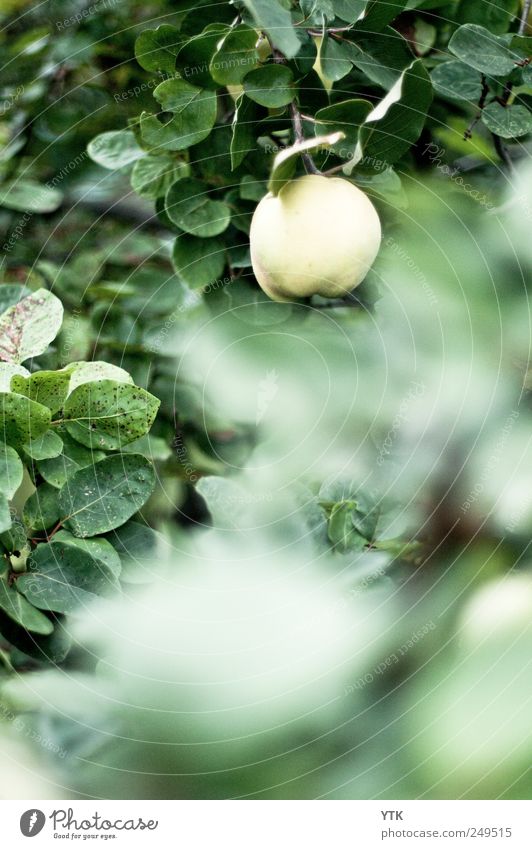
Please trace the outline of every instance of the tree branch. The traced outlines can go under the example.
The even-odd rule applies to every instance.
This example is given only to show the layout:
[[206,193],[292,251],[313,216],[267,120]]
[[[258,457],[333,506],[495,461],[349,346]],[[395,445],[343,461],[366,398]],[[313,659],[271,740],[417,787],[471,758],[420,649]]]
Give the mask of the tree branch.
[[528,19],[532,6],[532,0],[525,0],[520,21],[518,32],[518,35],[524,35],[527,26]]
[[[290,105],[290,111],[295,139],[296,142],[301,142],[305,140],[303,132],[301,115],[294,101]],[[321,175],[322,172],[317,168],[311,155],[307,153],[302,153],[302,159],[307,173]]]

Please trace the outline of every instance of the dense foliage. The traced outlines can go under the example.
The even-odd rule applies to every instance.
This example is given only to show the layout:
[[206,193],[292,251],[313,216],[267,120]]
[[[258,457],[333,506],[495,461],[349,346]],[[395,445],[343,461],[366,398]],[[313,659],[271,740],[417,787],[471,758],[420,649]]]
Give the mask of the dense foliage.
[[[3,6],[0,48],[3,70],[0,110],[0,232],[3,245],[0,291],[0,545],[0,597],[2,750],[40,776],[41,784],[7,771],[0,785],[4,797],[73,794],[129,798],[234,797],[529,797],[531,740],[528,719],[531,597],[530,322],[526,269],[530,264],[532,83],[529,3],[468,0],[235,0],[231,3],[12,2]],[[249,248],[250,220],[260,198],[305,172],[340,175],[366,191],[379,210],[384,236],[378,261],[362,285],[343,299],[310,298],[291,303],[270,302],[253,277]]]

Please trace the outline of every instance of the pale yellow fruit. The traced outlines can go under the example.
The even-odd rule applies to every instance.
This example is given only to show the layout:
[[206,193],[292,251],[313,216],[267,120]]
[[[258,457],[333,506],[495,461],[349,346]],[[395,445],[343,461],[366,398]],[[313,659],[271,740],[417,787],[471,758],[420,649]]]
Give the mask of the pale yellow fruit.
[[251,255],[254,273],[261,287],[273,300],[285,301],[308,297],[315,294],[331,298],[341,297],[352,290],[364,279],[378,252],[381,238],[380,221],[373,204],[363,192],[347,180],[316,175],[307,175],[286,184],[277,196],[268,194],[260,201],[253,216],[250,233]]

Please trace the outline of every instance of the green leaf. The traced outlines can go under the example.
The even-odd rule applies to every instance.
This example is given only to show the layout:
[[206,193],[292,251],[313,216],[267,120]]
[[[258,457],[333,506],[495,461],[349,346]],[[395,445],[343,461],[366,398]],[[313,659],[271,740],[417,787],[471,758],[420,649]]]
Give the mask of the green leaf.
[[172,455],[172,450],[169,444],[165,439],[147,434],[121,449],[127,453],[136,453],[141,454],[152,461],[160,461],[169,459]]
[[[397,93],[392,90],[376,110],[377,117],[364,123],[360,131],[360,141],[364,165],[380,170],[386,165],[393,164],[416,142],[422,131],[433,96],[430,78],[421,59],[417,60],[403,75],[397,87]],[[395,101],[391,101],[391,96],[396,94],[400,98]]]
[[334,8],[333,0],[300,0],[300,8],[305,17],[305,22],[306,27],[313,25],[323,25],[324,19],[326,23],[333,21],[336,15]]
[[460,23],[474,23],[482,26],[494,33],[499,34],[507,32],[509,26],[519,9],[519,0],[497,0],[497,2],[486,2],[486,0],[461,0],[457,15],[457,21]]
[[129,130],[103,132],[91,140],[87,147],[87,152],[92,160],[106,169],[114,170],[122,168],[138,160],[144,156],[145,152],[137,143],[134,133]]
[[292,23],[290,12],[282,6],[279,0],[243,0],[245,6],[251,15],[258,29],[265,31],[274,47],[283,53],[286,58],[292,58],[297,55],[300,47],[300,42]]
[[443,63],[435,67],[431,75],[432,83],[435,90],[441,96],[454,100],[464,100],[470,103],[479,103],[482,91],[482,76],[480,72],[457,60]]
[[154,29],[145,29],[138,37],[135,42],[135,56],[140,66],[149,71],[163,71],[170,74],[174,72],[176,56],[183,41],[177,28],[169,25],[162,25]]
[[23,518],[26,525],[31,529],[35,531],[45,531],[53,527],[58,521],[60,517],[60,510],[58,500],[58,490],[47,483],[44,483],[39,485],[34,493],[29,497],[24,506],[23,511]]
[[63,197],[60,191],[30,180],[22,179],[17,179],[0,186],[0,207],[5,207],[17,211],[31,213],[47,213],[54,212],[60,205]]
[[207,239],[196,238],[187,234],[182,234],[177,237],[174,244],[172,260],[176,272],[187,285],[195,289],[200,288],[214,282],[222,276],[225,265],[225,245],[223,241],[217,238]]
[[57,457],[62,453],[63,443],[59,435],[53,431],[49,430],[38,438],[29,442],[28,444],[24,445],[24,451],[29,457],[37,461]]
[[261,200],[267,192],[266,182],[251,175],[244,175],[241,180],[239,192],[240,198],[250,201],[257,202]]
[[16,375],[12,378],[11,385],[12,391],[26,396],[32,400],[49,408],[52,415],[62,408],[67,395],[70,379],[70,373],[65,371],[39,371],[27,377]]
[[181,77],[203,88],[216,88],[217,83],[213,79],[209,70],[210,63],[223,34],[227,32],[228,28],[225,24],[210,24],[201,33],[187,41],[179,50],[176,61],[176,66]]
[[244,81],[244,90],[248,97],[260,105],[270,108],[280,108],[291,102],[294,98],[295,94],[292,71],[285,65],[271,64],[253,70],[246,74]]
[[319,55],[322,71],[325,77],[333,81],[338,81],[345,77],[350,71],[353,63],[350,57],[351,56],[349,47],[338,41],[331,36],[325,36],[320,43],[319,51]]
[[368,0],[332,0],[332,4],[335,15],[348,23],[353,23],[358,20],[358,19],[367,6]]
[[332,152],[344,158],[348,158],[354,154],[358,141],[360,128],[373,108],[371,102],[361,99],[352,99],[337,103],[319,110],[315,114],[316,123],[314,127],[316,135],[328,134],[340,131],[344,133],[344,138],[331,148]]
[[29,550],[27,535],[25,527],[19,519],[13,519],[10,528],[0,534],[0,542],[1,544],[9,554],[15,554],[19,555],[24,549]]
[[268,186],[268,190],[277,195],[284,185],[293,177],[299,157],[304,153],[326,149],[332,147],[342,141],[345,137],[343,132],[337,132],[327,135],[318,136],[314,139],[309,139],[303,142],[298,142],[290,147],[283,150],[278,153],[275,158]]
[[53,539],[55,543],[62,543],[64,546],[74,550],[73,553],[80,550],[89,555],[93,562],[94,567],[111,574],[115,578],[119,578],[121,571],[121,561],[118,553],[109,540],[102,537],[82,539],[75,536],[65,530],[60,530],[55,535]]
[[133,380],[128,372],[121,368],[113,364],[102,361],[89,361],[85,362],[74,362],[68,365],[65,370],[70,376],[70,381],[68,391],[70,395],[79,385],[106,379],[133,384]]
[[12,520],[9,503],[6,497],[3,493],[0,493],[0,533],[4,533],[10,529],[12,525]]
[[0,441],[0,492],[8,499],[12,499],[22,482],[23,476],[23,465],[17,452],[10,446]]
[[221,85],[239,85],[244,77],[252,68],[258,64],[258,54],[255,47],[258,37],[256,31],[243,23],[228,31],[212,58],[209,67],[212,78]]
[[487,105],[482,111],[482,121],[490,131],[498,136],[505,138],[516,138],[526,135],[532,131],[532,114],[527,107],[520,105],[510,105],[505,107],[497,102],[494,102]]
[[74,473],[101,460],[106,456],[104,452],[91,450],[72,439],[64,428],[57,428],[63,443],[62,453],[55,458],[37,461],[37,468],[43,479],[59,490]]
[[357,531],[353,524],[353,506],[347,502],[340,502],[333,506],[328,525],[328,533],[329,539],[335,548],[341,551],[361,551],[365,548],[367,541],[364,536]]
[[169,156],[161,155],[147,155],[135,163],[131,175],[131,186],[138,195],[150,199],[155,199],[164,195],[173,183],[189,175],[190,167],[187,163],[176,161]]
[[170,219],[183,231],[197,237],[206,238],[218,235],[228,228],[231,218],[231,210],[224,202],[217,200],[212,200],[207,193],[207,188],[203,182],[190,178],[186,178],[176,183],[170,188],[165,201],[166,211]]
[[131,384],[107,379],[80,385],[69,395],[64,408],[64,424],[69,434],[80,443],[88,447],[103,450],[116,450],[148,432],[155,418],[160,402],[147,391]]
[[414,57],[406,40],[395,30],[390,27],[385,27],[382,33],[377,33],[356,38],[356,42],[344,42],[344,46],[353,64],[363,72],[371,81],[388,90],[392,87],[402,73],[412,62]]
[[151,581],[151,576],[146,574],[150,569],[150,561],[156,553],[157,545],[157,536],[154,530],[148,526],[131,520],[107,535],[107,539],[119,555],[122,564],[121,581],[136,583],[140,580],[144,581],[147,576]]
[[154,552],[157,544],[157,536],[154,530],[150,527],[134,520],[130,520],[116,529],[108,533],[106,538],[110,543],[119,556],[121,561],[125,559],[130,559],[141,558]]
[[208,476],[200,479],[196,487],[197,492],[202,496],[206,503],[215,528],[229,530],[242,528],[245,524],[245,517],[249,509],[249,496],[246,490],[230,479],[213,476]]
[[32,401],[25,396],[12,393],[0,393],[0,424],[5,442],[16,448],[20,448],[32,440],[36,439],[49,429],[51,420],[50,409]]
[[118,589],[116,578],[112,571],[101,561],[96,562],[90,552],[64,541],[56,541],[38,545],[27,562],[27,572],[20,576],[17,582],[18,588],[32,604],[41,609],[61,613],[71,613],[81,606],[85,606],[99,597],[108,595]]
[[456,31],[449,42],[448,49],[461,61],[484,74],[495,77],[510,74],[515,68],[515,58],[512,53],[505,38],[493,34],[483,27],[475,24],[465,24]]
[[42,354],[58,333],[63,319],[63,307],[58,298],[50,292],[44,289],[39,290],[7,309],[0,317],[0,359],[13,363],[20,363],[32,357]]
[[161,105],[163,111],[173,113],[173,117],[166,123],[161,123],[155,116],[142,113],[140,121],[142,138],[147,144],[156,149],[173,150],[183,150],[197,143],[208,136],[216,120],[217,108],[216,92],[204,90],[178,79],[173,79],[162,82],[154,91],[154,96]]
[[105,533],[123,524],[143,506],[153,491],[155,484],[155,475],[151,463],[140,455],[127,454],[109,457],[92,466],[76,472],[59,492],[59,505],[63,521],[75,536],[83,538]]
[[30,632],[45,635],[51,634],[54,630],[53,623],[20,594],[15,586],[9,586],[6,573],[0,579],[0,607],[12,620],[25,629]]
[[356,23],[356,31],[360,32],[364,31],[372,34],[381,31],[385,26],[396,18],[405,8],[407,4],[407,0],[372,0],[367,5],[364,17]]
[[231,167],[233,171],[241,164],[247,154],[255,148],[255,128],[254,123],[256,119],[257,109],[256,105],[247,97],[242,95],[237,99],[232,125],[232,135],[230,148],[231,160]]
[[368,195],[376,195],[385,199],[390,204],[400,209],[406,209],[408,206],[408,199],[399,176],[391,167],[385,169],[377,172],[357,173],[356,178],[356,184],[365,191]]

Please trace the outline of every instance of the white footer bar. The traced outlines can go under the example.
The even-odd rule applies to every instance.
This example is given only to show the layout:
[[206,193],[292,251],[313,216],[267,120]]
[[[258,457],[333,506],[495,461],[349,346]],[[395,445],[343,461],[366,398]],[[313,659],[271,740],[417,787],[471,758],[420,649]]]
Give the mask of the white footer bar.
[[75,844],[126,847],[185,847],[189,849],[331,849],[372,849],[376,847],[404,847],[408,849],[442,847],[506,847],[510,849],[532,849],[531,802],[525,801],[316,801],[37,801],[33,802],[0,801],[1,846],[8,848],[23,846],[45,847]]

